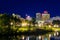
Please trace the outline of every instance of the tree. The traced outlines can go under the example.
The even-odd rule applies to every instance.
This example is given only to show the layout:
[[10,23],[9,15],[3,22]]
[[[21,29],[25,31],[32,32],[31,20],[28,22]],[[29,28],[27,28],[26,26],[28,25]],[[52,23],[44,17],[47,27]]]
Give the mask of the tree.
[[[18,18],[15,16],[16,17],[11,16],[11,22],[13,22],[13,27],[17,28],[16,29],[16,30],[12,32],[17,32],[17,30],[20,29],[18,28],[22,26],[17,27],[16,24],[18,23],[20,26],[22,22],[20,18]],[[13,28],[12,30],[14,30]]]
[[[3,31],[4,29],[5,31],[4,32],[11,30],[10,29],[10,16],[6,14],[2,14],[4,15],[0,16],[0,26],[2,29],[2,33]],[[7,28],[7,26],[8,26],[8,27]]]
[[32,23],[35,27],[36,19],[35,18],[32,18]]
[[53,22],[51,23],[56,24],[60,24],[60,20],[53,20]]

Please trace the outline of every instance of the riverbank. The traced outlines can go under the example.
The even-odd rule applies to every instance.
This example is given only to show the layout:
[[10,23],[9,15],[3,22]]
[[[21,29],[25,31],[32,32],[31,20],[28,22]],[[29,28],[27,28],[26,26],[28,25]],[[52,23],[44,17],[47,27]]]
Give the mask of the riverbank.
[[27,30],[29,31],[20,32],[16,33],[18,32],[12,32],[4,33],[0,33],[0,35],[43,35],[50,32],[54,32],[52,30],[48,30],[40,29],[36,29],[35,31],[31,31]]

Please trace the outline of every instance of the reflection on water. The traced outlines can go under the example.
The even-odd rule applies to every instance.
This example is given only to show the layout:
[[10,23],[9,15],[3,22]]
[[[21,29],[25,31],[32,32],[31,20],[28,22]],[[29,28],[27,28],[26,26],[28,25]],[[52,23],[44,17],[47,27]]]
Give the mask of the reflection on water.
[[54,37],[58,37],[60,34],[59,32],[54,32],[56,33],[50,33],[43,35],[36,35],[24,36],[25,35],[18,36],[20,35],[14,36],[6,36],[0,37],[0,40],[52,40],[49,38]]

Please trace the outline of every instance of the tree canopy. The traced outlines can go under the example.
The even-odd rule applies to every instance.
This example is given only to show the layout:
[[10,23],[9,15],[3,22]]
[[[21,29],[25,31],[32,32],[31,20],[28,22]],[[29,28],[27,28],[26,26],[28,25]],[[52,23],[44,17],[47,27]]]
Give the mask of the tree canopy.
[[60,24],[60,20],[53,20],[53,22],[51,23],[56,24]]

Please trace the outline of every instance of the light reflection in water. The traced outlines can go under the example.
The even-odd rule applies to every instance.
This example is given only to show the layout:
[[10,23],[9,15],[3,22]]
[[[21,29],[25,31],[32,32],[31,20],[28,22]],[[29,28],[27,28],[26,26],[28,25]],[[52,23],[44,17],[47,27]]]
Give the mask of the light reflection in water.
[[53,35],[49,34],[49,38],[50,37]]
[[56,36],[56,33],[54,33],[54,36]]
[[24,40],[24,36],[22,36],[22,39]]
[[29,37],[27,37],[26,40],[29,40]]
[[49,40],[46,38],[44,38],[44,40]]
[[39,36],[39,39],[41,39],[41,36]]
[[7,39],[14,40],[50,40],[50,37],[58,36],[59,34],[59,32],[54,32],[56,33],[53,33],[45,35],[39,35],[35,36],[37,35],[31,36],[33,35],[27,36],[23,36],[25,35],[22,36],[18,36],[20,35],[14,36],[4,37],[0,37],[0,40],[9,40]]
[[57,32],[57,35],[59,35],[59,32]]

